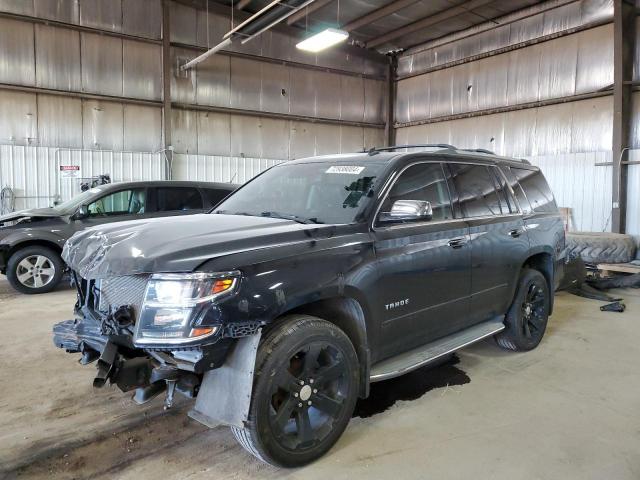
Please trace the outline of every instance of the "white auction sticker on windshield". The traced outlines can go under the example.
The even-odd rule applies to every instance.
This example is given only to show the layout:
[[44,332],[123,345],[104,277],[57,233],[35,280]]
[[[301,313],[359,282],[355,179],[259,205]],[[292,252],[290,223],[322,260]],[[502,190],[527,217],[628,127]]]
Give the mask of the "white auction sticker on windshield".
[[332,166],[325,172],[327,173],[350,174],[360,174],[366,167],[360,166]]

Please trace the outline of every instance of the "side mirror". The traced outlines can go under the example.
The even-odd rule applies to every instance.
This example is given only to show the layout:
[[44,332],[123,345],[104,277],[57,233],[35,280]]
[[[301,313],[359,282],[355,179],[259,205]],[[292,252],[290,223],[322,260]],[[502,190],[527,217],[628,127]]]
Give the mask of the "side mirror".
[[81,205],[77,210],[71,217],[72,220],[81,220],[86,218],[89,217],[89,213],[88,206],[86,205]]
[[400,222],[423,221],[430,221],[433,216],[432,206],[429,201],[413,200],[397,200],[392,206],[390,212],[382,212],[380,215],[380,221],[385,222]]

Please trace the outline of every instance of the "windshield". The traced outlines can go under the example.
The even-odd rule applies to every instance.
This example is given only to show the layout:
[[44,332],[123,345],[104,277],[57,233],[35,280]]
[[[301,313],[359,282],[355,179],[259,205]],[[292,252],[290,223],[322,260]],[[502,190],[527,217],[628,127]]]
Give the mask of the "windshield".
[[262,174],[233,194],[215,209],[214,213],[273,217],[290,219],[302,223],[348,224],[357,221],[357,215],[383,166],[379,163],[359,163],[312,162],[308,163],[284,164],[274,167]]
[[57,211],[63,213],[72,212],[76,210],[79,206],[87,203],[97,194],[102,192],[103,190],[99,188],[92,188],[79,194],[67,201],[53,207]]

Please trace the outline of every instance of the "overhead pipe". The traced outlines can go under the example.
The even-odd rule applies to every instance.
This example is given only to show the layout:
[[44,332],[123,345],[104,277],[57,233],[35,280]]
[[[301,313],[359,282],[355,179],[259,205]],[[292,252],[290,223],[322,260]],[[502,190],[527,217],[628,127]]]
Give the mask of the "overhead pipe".
[[[275,0],[253,15],[236,27],[225,34],[222,41],[204,53],[181,66],[180,70],[184,71],[194,67],[216,53],[226,48],[239,38],[243,37],[241,43],[244,44],[264,32],[271,28],[312,3],[317,0],[292,0],[288,2],[283,2],[280,0]],[[287,10],[283,14],[283,8]]]

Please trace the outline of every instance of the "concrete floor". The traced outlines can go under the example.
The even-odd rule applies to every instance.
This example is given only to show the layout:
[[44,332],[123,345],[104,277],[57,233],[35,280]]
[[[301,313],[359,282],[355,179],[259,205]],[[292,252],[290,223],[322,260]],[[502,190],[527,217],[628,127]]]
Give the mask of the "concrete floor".
[[[599,312],[600,303],[560,293],[546,336],[539,348],[526,354],[505,353],[488,340],[459,352],[460,364],[418,373],[422,379],[450,374],[452,384],[460,384],[465,371],[469,383],[434,388],[423,395],[409,392],[414,400],[400,401],[384,412],[365,418],[354,418],[341,440],[327,456],[307,468],[285,472],[260,463],[244,452],[226,428],[208,430],[183,414],[190,404],[183,402],[174,410],[165,414],[158,398],[145,407],[136,406],[115,387],[92,391],[93,366],[81,367],[74,357],[52,346],[50,332],[52,324],[70,316],[75,294],[66,288],[41,296],[14,295],[4,280],[0,280],[0,468],[0,478],[237,479],[321,479],[396,478],[571,479],[640,479],[640,381],[637,370],[640,357],[640,290],[620,291],[628,306],[624,314]],[[375,387],[382,396],[404,391],[408,381]]]

